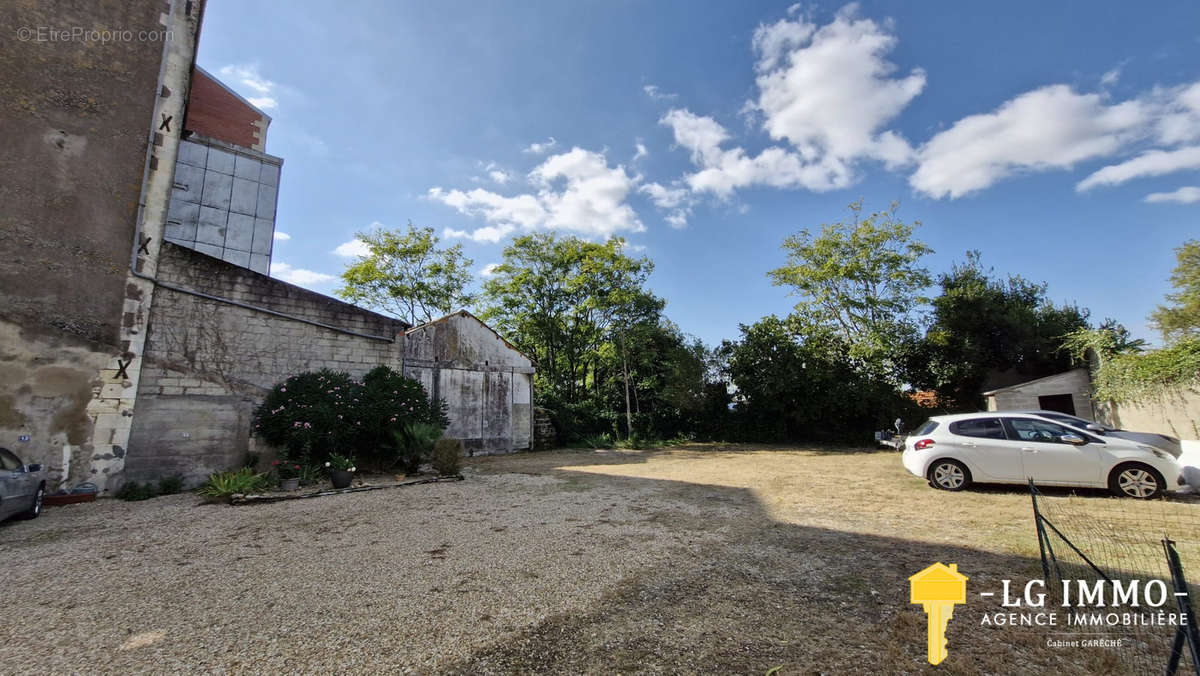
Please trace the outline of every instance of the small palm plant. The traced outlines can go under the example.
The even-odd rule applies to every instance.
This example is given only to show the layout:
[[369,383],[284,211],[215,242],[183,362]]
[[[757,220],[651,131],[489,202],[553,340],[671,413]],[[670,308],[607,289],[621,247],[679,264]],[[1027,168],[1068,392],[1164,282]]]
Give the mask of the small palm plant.
[[411,474],[418,472],[421,462],[429,456],[437,440],[441,438],[443,432],[440,426],[428,423],[418,422],[410,422],[393,431],[397,448],[399,460],[405,472]]

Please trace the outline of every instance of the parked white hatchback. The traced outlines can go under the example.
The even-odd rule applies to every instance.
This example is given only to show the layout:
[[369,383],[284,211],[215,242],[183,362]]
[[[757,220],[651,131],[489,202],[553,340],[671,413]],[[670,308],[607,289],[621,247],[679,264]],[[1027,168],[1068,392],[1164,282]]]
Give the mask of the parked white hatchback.
[[1112,436],[1102,436],[1029,414],[996,412],[934,416],[905,439],[902,457],[905,468],[916,476],[927,479],[932,487],[952,491],[962,490],[972,483],[1025,483],[1031,477],[1036,484],[1109,488],[1114,495],[1146,499],[1157,497],[1169,487],[1167,482],[1182,483],[1182,469],[1172,454],[1148,445]]

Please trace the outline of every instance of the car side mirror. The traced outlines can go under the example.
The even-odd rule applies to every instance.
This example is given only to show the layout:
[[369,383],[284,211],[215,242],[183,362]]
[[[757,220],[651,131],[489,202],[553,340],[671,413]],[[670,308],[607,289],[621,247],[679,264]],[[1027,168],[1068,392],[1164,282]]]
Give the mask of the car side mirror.
[[1089,423],[1086,427],[1087,430],[1098,434],[1103,435],[1105,430],[1101,425],[1094,423]]
[[26,472],[30,473],[39,472],[43,471],[43,464],[31,464],[26,466]]
[[1082,445],[1087,443],[1085,439],[1077,435],[1071,434],[1066,434],[1059,437],[1062,442],[1074,445]]

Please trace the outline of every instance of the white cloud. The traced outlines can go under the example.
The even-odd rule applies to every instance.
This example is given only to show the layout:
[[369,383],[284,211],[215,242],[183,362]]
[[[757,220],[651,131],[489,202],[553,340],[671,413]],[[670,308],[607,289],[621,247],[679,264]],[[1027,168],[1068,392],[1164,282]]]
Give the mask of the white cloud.
[[924,88],[925,74],[920,68],[897,78],[896,67],[886,58],[898,42],[881,24],[856,16],[857,7],[851,4],[838,13],[832,22],[821,27],[803,18],[790,18],[758,27],[753,38],[759,95],[742,110],[762,117],[762,128],[774,139],[788,145],[768,147],[754,156],[741,147],[723,148],[732,137],[725,127],[710,117],[695,114],[686,109],[672,109],[659,121],[673,130],[676,144],[688,150],[699,170],[684,179],[693,192],[710,192],[727,199],[735,189],[756,185],[822,191],[845,187],[855,181],[854,166],[859,160],[875,159],[894,169],[911,161],[913,152],[908,142],[896,132],[884,129]]
[[279,261],[272,261],[270,269],[270,276],[286,282],[302,286],[319,285],[334,281],[336,276],[295,267],[287,263]]
[[1193,146],[1170,151],[1158,150],[1147,151],[1134,158],[1118,164],[1107,166],[1093,173],[1078,183],[1076,187],[1078,191],[1085,191],[1098,186],[1117,185],[1136,178],[1159,176],[1183,170],[1200,168],[1200,146]]
[[1143,200],[1149,203],[1169,203],[1190,204],[1200,202],[1200,187],[1189,186],[1187,187],[1182,187],[1172,192],[1164,193],[1153,193],[1146,196]]
[[668,188],[657,183],[652,182],[638,186],[638,192],[648,195],[653,203],[660,209],[668,211],[664,219],[672,228],[681,229],[686,226],[691,212],[692,205],[689,191],[685,187]]
[[754,185],[763,185],[781,188],[806,188],[812,190],[828,190],[848,185],[851,180],[850,169],[846,164],[828,156],[819,162],[805,162],[798,153],[778,147],[769,147],[756,156],[749,156],[743,148],[721,149],[721,144],[730,137],[727,130],[711,118],[694,115],[691,111],[675,109],[670,112],[659,121],[672,128],[676,143],[690,151],[694,162],[700,170],[683,179],[693,192],[711,192],[724,199],[730,197],[734,190]]
[[1200,80],[1194,83],[1173,88],[1155,90],[1151,95],[1164,109],[1157,123],[1157,132],[1160,142],[1170,145],[1200,140]]
[[468,237],[477,241],[497,241],[519,227],[526,230],[553,229],[577,233],[585,236],[608,237],[620,232],[641,232],[645,227],[625,200],[639,179],[629,175],[623,166],[609,167],[605,155],[575,147],[570,151],[549,157],[528,174],[529,180],[538,190],[534,193],[506,196],[478,188],[468,191],[431,188],[427,193],[429,198],[447,205],[464,214],[481,218],[493,225],[470,232],[446,228],[446,237]]
[[273,235],[273,239],[276,241],[287,241],[292,239],[291,235],[285,232],[276,230]]
[[481,227],[469,232],[464,230],[458,230],[447,227],[443,232],[443,236],[447,238],[459,238],[470,239],[479,243],[497,243],[506,236],[514,231],[515,227],[510,224],[500,224],[498,225]]
[[1118,67],[1105,72],[1102,76],[1099,81],[1102,86],[1111,86],[1116,84],[1120,79],[1122,68]]
[[488,263],[479,271],[479,275],[484,278],[490,278],[496,275],[495,271],[500,265],[500,263]]
[[987,187],[1016,172],[1067,169],[1084,160],[1112,155],[1141,134],[1148,119],[1148,110],[1141,102],[1131,101],[1110,105],[1098,94],[1078,94],[1065,85],[1051,85],[1021,95],[1003,104],[994,112],[968,116],[932,138],[918,150],[919,165],[908,181],[914,189],[936,198],[947,197],[956,198]]
[[647,148],[644,143],[639,140],[635,144],[635,154],[632,159],[633,163],[649,155]]
[[643,86],[644,93],[653,100],[671,100],[677,98],[677,94],[662,91],[658,86],[652,84]]
[[255,93],[245,98],[253,105],[264,110],[276,108],[278,103],[274,95],[278,89],[278,84],[260,75],[258,64],[244,64],[240,65],[225,65],[217,71],[219,75],[225,83],[235,89],[249,90]]
[[356,238],[354,238],[337,246],[332,252],[339,256],[349,258],[351,257],[370,256],[370,248],[366,243]]
[[763,128],[776,140],[787,140],[807,162],[827,156],[837,163],[864,158],[880,159],[892,167],[904,164],[912,153],[907,142],[894,132],[879,131],[894,118],[923,90],[926,79],[924,71],[919,68],[902,77],[894,77],[897,67],[886,58],[899,41],[873,20],[856,17],[856,7],[851,4],[838,13],[833,22],[819,28],[803,19],[782,20],[770,26],[759,26],[753,44],[759,55],[757,84],[760,91],[756,107],[764,114]]
[[530,144],[529,146],[522,150],[523,153],[532,154],[543,154],[547,152],[557,145],[557,140],[553,137],[549,137],[547,141],[541,143],[535,142]]
[[494,182],[502,185],[507,183],[511,178],[509,174],[502,170],[493,170],[488,172],[488,176]]

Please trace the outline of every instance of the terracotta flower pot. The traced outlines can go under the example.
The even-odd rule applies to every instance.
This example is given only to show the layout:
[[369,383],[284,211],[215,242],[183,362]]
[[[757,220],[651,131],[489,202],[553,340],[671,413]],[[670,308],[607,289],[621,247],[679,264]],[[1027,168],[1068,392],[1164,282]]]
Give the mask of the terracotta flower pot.
[[335,489],[340,489],[350,487],[354,474],[353,472],[345,470],[330,470],[330,477],[332,484]]

